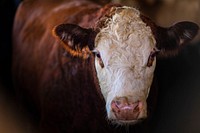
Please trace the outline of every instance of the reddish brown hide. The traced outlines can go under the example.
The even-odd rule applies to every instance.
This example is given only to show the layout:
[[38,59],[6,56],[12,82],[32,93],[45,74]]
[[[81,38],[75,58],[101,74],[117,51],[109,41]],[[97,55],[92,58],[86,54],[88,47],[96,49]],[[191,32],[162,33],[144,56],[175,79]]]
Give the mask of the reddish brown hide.
[[[13,77],[14,85],[19,96],[24,104],[29,107],[31,111],[37,114],[38,124],[41,133],[60,133],[67,132],[74,133],[78,132],[97,133],[105,133],[109,132],[116,133],[125,132],[128,127],[120,127],[118,128],[108,122],[106,116],[105,103],[101,95],[94,65],[94,57],[92,53],[88,59],[84,59],[72,56],[64,51],[60,44],[62,44],[52,35],[52,31],[56,25],[65,23],[76,24],[84,28],[91,28],[98,32],[97,22],[101,17],[109,14],[109,11],[112,6],[120,6],[118,5],[108,5],[102,8],[98,5],[87,1],[47,1],[29,1],[27,0],[20,5],[16,15],[13,33]],[[157,92],[156,83],[154,79],[148,99],[148,115],[150,115],[154,109]],[[148,129],[146,124],[148,120],[147,120],[137,125],[129,126],[129,131],[137,131],[147,133]],[[143,20],[150,25],[152,29],[155,29],[154,34],[157,35],[156,30],[156,25],[148,19],[142,16]],[[166,35],[165,30],[160,28],[158,31],[162,31]],[[160,37],[155,39],[159,42]],[[160,49],[162,47],[158,42]],[[170,50],[174,45],[169,48]]]

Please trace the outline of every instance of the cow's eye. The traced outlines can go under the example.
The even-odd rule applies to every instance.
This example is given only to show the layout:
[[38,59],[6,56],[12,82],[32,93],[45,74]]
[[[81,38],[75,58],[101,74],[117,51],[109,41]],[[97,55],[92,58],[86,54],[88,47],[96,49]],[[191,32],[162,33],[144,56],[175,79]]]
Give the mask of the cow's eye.
[[100,53],[98,50],[93,50],[92,52],[96,57],[101,58]]
[[151,67],[157,54],[159,53],[159,50],[156,48],[155,47],[151,53],[150,53],[147,64],[147,67]]
[[96,57],[101,58],[100,52],[98,52],[94,55],[96,55]]
[[151,51],[149,58],[148,57],[147,67],[151,67],[154,61],[155,56],[154,55]]
[[103,62],[99,51],[97,50],[93,50],[93,52],[98,59],[99,63],[102,68],[104,67],[104,63]]

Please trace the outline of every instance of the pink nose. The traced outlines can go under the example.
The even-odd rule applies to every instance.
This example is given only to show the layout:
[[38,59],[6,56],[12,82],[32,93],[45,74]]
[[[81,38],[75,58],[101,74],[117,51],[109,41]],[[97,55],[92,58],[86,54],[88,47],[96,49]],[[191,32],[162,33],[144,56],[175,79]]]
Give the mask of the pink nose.
[[111,104],[112,111],[113,111],[117,119],[122,120],[137,120],[140,112],[140,102],[132,102],[128,101],[128,98],[126,97],[121,97],[119,98],[118,98],[112,101]]

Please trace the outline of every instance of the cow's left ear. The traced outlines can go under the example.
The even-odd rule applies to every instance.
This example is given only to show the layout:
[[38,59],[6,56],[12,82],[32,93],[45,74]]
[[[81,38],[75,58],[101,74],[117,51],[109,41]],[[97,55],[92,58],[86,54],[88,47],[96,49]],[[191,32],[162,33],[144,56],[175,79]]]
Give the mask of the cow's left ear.
[[54,28],[52,32],[53,32],[53,35],[61,41],[61,43],[66,51],[73,56],[79,57],[88,58],[90,54],[94,47],[94,41],[96,36],[96,32],[94,30],[90,29],[83,28],[77,25],[73,24],[62,24],[55,27]]
[[182,22],[177,23],[172,26],[168,28],[157,27],[156,35],[157,47],[160,51],[160,55],[163,56],[168,56],[176,54],[182,45],[183,46],[184,44],[188,44],[188,42],[192,40],[196,35],[198,33],[199,27],[198,25],[192,22],[184,21]]

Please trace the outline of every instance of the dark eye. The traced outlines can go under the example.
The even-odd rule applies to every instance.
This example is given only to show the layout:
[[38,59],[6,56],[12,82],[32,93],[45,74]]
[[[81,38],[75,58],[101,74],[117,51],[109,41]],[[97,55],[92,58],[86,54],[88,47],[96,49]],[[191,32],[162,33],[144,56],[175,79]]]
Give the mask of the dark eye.
[[101,58],[101,56],[99,52],[97,52],[96,55],[96,57]]
[[151,67],[153,63],[155,57],[153,53],[151,51],[149,58],[148,57],[147,67]]
[[151,67],[157,54],[159,53],[159,50],[156,48],[155,47],[151,53],[150,53],[147,64],[147,67]]
[[94,50],[93,52],[98,59],[99,63],[102,68],[104,67],[104,64],[101,58],[100,52],[98,50]]
[[100,53],[98,50],[93,50],[92,52],[96,57],[101,58]]

